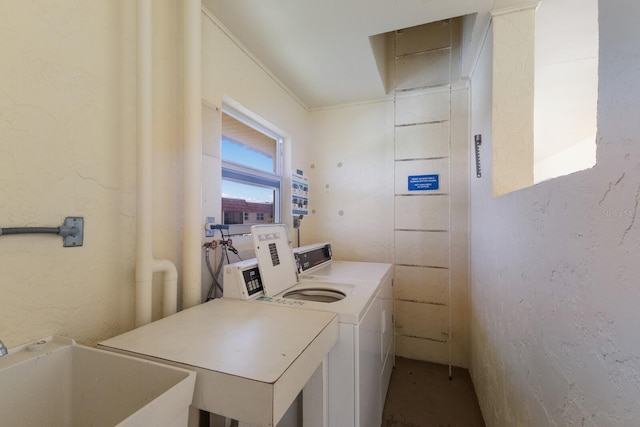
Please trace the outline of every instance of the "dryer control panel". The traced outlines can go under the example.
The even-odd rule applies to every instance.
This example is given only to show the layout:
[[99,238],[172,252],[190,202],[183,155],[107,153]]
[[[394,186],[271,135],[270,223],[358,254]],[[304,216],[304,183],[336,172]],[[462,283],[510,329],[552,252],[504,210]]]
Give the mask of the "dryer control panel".
[[332,256],[331,245],[328,243],[322,243],[300,247],[293,250],[296,261],[298,272],[301,273],[307,272],[313,268],[327,264],[332,260]]

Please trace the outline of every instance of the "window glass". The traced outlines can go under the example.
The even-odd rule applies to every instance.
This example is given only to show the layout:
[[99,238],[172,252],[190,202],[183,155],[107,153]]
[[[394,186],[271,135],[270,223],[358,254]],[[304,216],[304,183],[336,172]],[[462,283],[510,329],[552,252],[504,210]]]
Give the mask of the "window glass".
[[222,157],[223,161],[232,162],[241,165],[267,172],[276,173],[277,139],[269,136],[255,129],[227,114],[223,113],[222,136]]

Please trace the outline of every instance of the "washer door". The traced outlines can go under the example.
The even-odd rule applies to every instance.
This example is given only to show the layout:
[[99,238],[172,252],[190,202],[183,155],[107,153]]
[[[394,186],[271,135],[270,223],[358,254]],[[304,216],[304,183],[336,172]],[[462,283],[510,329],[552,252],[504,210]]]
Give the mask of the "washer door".
[[288,292],[283,295],[284,298],[301,300],[330,303],[338,301],[343,299],[347,296],[343,292],[335,290],[319,288],[306,288]]

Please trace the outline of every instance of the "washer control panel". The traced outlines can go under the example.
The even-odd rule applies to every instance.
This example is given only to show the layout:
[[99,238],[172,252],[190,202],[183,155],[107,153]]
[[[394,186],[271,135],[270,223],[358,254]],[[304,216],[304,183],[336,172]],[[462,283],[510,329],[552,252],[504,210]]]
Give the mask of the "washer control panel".
[[256,298],[264,294],[264,288],[260,273],[256,259],[249,260],[224,266],[224,290],[223,294],[225,298],[242,299],[247,300]]
[[[238,262],[224,266],[223,294],[225,298],[229,298],[246,300],[255,299],[265,295],[263,277],[261,277],[257,258],[247,260]],[[331,245],[328,243],[320,243],[301,247],[293,249],[295,261],[298,272],[305,272],[309,273],[331,262],[332,256]],[[279,257],[277,253],[274,256],[274,249],[267,246],[269,255],[267,264],[279,265]],[[266,241],[271,244],[264,235],[262,241]],[[280,303],[286,303],[287,299]]]
[[275,297],[261,296],[256,299],[259,301],[263,301],[276,304],[288,306],[293,307],[301,307],[305,305],[305,301],[288,299]]
[[263,290],[263,285],[261,281],[260,274],[258,266],[242,271],[244,282],[245,287],[249,296],[251,296],[254,294]]

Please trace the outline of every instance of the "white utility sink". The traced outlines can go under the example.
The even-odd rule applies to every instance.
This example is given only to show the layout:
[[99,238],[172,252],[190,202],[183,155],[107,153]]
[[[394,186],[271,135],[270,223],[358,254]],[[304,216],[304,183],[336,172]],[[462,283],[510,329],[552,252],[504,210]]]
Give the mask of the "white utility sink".
[[10,354],[0,357],[0,425],[13,426],[186,426],[195,383],[196,372],[141,359],[79,345],[72,339],[61,337],[48,337],[31,344],[8,349]]

